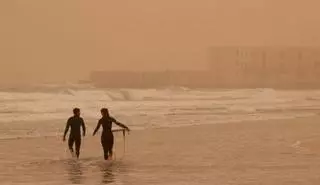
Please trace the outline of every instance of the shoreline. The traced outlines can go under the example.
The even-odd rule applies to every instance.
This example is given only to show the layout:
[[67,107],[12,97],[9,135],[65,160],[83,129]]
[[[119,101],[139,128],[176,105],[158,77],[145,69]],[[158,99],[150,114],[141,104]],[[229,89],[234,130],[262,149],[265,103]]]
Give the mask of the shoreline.
[[[230,122],[224,122],[210,123],[190,125],[183,125],[168,127],[159,127],[140,129],[131,129],[130,135],[132,133],[151,132],[156,131],[175,130],[175,131],[183,129],[198,129],[219,127],[223,127],[229,125],[227,126],[233,127],[242,124],[254,126],[258,124],[269,124],[286,122],[291,121],[296,124],[297,124],[302,121],[311,121],[311,122],[315,119],[319,119],[320,121],[320,116],[318,115],[313,115],[315,116],[310,116],[294,118],[280,119],[257,120],[234,121]],[[10,140],[25,140],[43,138],[47,139],[48,138],[58,138],[63,136],[63,132],[65,124],[65,120],[61,121],[62,120],[51,120],[53,121],[48,121],[51,124],[61,124],[60,132],[58,132],[62,134],[43,135],[42,137],[41,135],[35,136],[29,135],[31,136],[26,136],[8,137],[0,138],[0,142]],[[88,120],[86,126],[87,126],[87,130],[86,137],[90,136],[91,138],[91,133],[92,133],[96,125],[97,120],[90,120],[92,119]],[[39,124],[46,121],[37,121],[39,122],[28,121],[27,123]],[[15,121],[11,122],[7,122],[4,124],[12,124],[19,123],[18,121]],[[119,128],[114,126],[113,130],[118,130]],[[98,135],[101,131],[101,130],[97,133]],[[129,127],[130,129],[130,125],[128,125]]]
[[[130,133],[141,132],[148,132],[171,129],[176,130],[184,129],[188,128],[190,129],[195,128],[193,129],[204,127],[210,127],[218,125],[229,125],[231,126],[237,124],[235,125],[242,124],[267,124],[273,122],[280,122],[293,120],[291,121],[296,122],[300,120],[319,119],[320,119],[320,116],[316,115],[313,116],[310,116],[294,118],[275,119],[263,120],[249,120],[239,121],[225,122],[209,123],[190,125],[169,126],[140,129],[131,129]],[[36,121],[38,122],[31,121],[23,122],[26,123],[40,124],[43,122],[51,122],[48,124],[61,124],[60,133],[62,134],[43,135],[32,136],[34,135],[27,136],[7,137],[0,138],[0,143],[1,141],[12,140],[30,139],[45,138],[56,138],[61,136],[62,137],[63,136],[63,132],[65,125],[65,120],[51,120],[47,121]],[[91,135],[92,132],[96,125],[97,120],[92,120],[90,119],[86,121],[87,131],[86,135]],[[17,121],[13,121],[11,122],[6,122],[3,124],[10,124],[21,123]],[[115,127],[112,129],[117,130],[118,128],[119,127]],[[101,129],[98,133],[98,135],[101,131]],[[129,128],[131,128],[129,124]]]
[[[84,87],[68,86],[52,88],[44,86],[39,86],[33,87],[35,86],[26,86],[20,87],[22,86],[12,87],[0,87],[0,92],[7,93],[44,93],[63,92],[63,90],[68,90],[68,89],[81,91],[82,90],[124,90],[122,89],[131,90],[139,90],[160,89],[158,90],[165,89],[181,89],[185,88],[191,90],[209,90],[213,91],[230,90],[243,90],[266,89],[270,89],[284,91],[301,91],[316,90],[320,90],[320,87],[316,86],[298,87],[293,87],[287,86],[289,87],[269,86],[225,86],[207,87],[203,87],[176,85],[174,86],[171,85],[167,86],[161,86],[139,87],[131,87],[127,86],[112,87],[100,86]],[[89,85],[93,85],[95,84],[91,84]]]
[[[276,121],[276,122],[288,120],[296,120],[312,118],[320,118],[318,114],[313,116],[308,116],[293,118],[289,118],[277,119],[279,118],[265,120],[267,119],[255,120],[247,120],[237,121],[223,122],[209,123],[190,125],[190,124],[174,126],[167,126],[150,128],[138,129],[131,129],[131,132],[136,132],[157,130],[170,129],[182,129],[188,127],[201,127],[214,125],[237,124],[248,124],[254,122],[266,122],[264,123],[272,122]],[[60,131],[62,136],[65,125],[66,120],[45,120],[43,121],[25,121],[24,124],[34,124],[36,125],[45,122],[52,125],[55,124],[61,124],[61,125]],[[21,136],[10,138],[0,138],[0,141],[3,140],[18,139],[33,138],[46,137],[44,138],[51,137],[55,137],[58,135],[51,135],[35,136],[29,135],[31,136]],[[87,130],[87,134],[91,132],[88,132],[88,128],[93,129],[96,127],[96,123],[98,122],[98,119],[94,120],[89,118],[86,122]],[[21,124],[21,122],[19,121],[12,121],[10,122],[4,122],[1,124],[7,124],[12,126],[12,124]],[[117,131],[118,127],[112,127]],[[131,128],[129,124],[129,128]],[[93,133],[93,130],[89,130],[92,131]]]

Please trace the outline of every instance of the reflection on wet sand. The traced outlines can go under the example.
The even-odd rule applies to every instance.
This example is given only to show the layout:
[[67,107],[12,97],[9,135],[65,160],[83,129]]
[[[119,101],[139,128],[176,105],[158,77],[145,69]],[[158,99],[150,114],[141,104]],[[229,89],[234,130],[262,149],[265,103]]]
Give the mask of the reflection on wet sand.
[[82,184],[82,183],[84,179],[82,169],[82,167],[79,161],[73,160],[71,160],[66,162],[67,166],[67,167],[69,178],[68,178],[71,183],[74,184]]
[[113,183],[115,179],[115,177],[113,173],[114,173],[114,166],[112,162],[108,163],[110,162],[106,162],[100,165],[100,170],[102,177],[102,183],[105,184]]

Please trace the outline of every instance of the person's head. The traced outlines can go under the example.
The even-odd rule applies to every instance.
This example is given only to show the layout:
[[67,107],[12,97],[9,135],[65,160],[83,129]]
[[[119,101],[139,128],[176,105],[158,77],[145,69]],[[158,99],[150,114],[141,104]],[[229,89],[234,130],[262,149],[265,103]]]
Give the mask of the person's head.
[[105,116],[109,116],[109,110],[106,108],[102,108],[101,111],[101,115],[105,117]]
[[80,109],[78,108],[74,108],[73,111],[74,116],[80,116]]

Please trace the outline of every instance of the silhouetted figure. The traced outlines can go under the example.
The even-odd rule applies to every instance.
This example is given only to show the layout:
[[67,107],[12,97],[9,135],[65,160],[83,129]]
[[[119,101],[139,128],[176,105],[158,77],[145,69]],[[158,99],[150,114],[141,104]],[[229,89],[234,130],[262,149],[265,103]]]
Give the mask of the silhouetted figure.
[[93,137],[99,129],[102,124],[103,130],[101,137],[101,143],[103,148],[104,154],[104,158],[105,160],[112,159],[113,154],[113,150],[114,138],[112,131],[112,123],[114,123],[123,128],[127,131],[131,131],[130,130],[128,127],[114,119],[113,117],[110,117],[109,112],[107,108],[102,108],[101,111],[102,117],[99,121],[96,128],[93,133]]
[[80,154],[81,138],[81,126],[83,131],[83,135],[84,137],[86,133],[86,129],[84,121],[80,116],[80,109],[78,108],[74,108],[76,109],[73,109],[74,116],[73,116],[68,119],[64,133],[63,140],[64,142],[66,139],[66,135],[69,129],[69,127],[71,128],[69,137],[68,142],[68,146],[70,151],[72,155],[74,155],[74,151],[73,146],[75,142],[76,156],[78,159]]

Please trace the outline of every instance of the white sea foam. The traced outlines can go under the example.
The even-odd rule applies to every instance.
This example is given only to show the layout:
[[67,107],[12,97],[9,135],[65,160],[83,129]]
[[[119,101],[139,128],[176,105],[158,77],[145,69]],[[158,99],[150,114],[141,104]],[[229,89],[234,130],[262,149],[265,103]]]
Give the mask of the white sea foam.
[[[83,116],[87,120],[96,120],[99,116],[99,111],[101,107],[106,107],[110,108],[112,114],[122,121],[127,123],[136,128],[143,129],[158,127],[172,127],[188,125],[203,124],[225,123],[237,121],[267,119],[285,119],[302,116],[311,116],[317,113],[320,107],[320,91],[315,90],[309,91],[284,91],[269,89],[250,89],[228,90],[191,89],[181,88],[147,89],[97,89],[90,86],[63,87],[62,86],[36,88],[32,91],[17,90],[13,91],[3,90],[0,94],[0,117],[1,123],[7,123],[14,122],[13,124],[59,120],[64,120],[71,115],[71,111],[73,107],[81,107]],[[54,133],[61,124],[45,131],[49,135]]]

